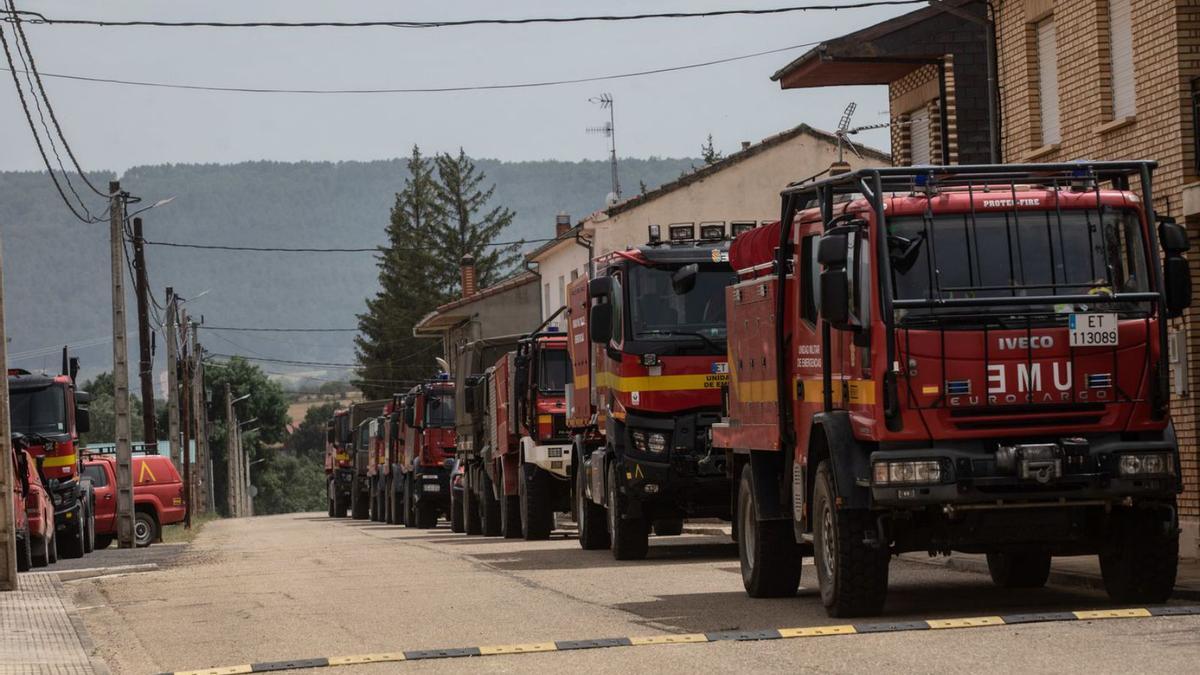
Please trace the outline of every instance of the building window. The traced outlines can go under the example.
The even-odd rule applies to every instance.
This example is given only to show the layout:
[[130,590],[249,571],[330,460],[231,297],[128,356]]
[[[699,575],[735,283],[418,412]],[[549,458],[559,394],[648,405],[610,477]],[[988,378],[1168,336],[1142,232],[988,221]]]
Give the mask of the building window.
[[579,271],[574,269],[570,271],[570,277],[571,281],[575,281],[578,277],[579,275]]
[[1061,142],[1061,131],[1060,124],[1056,36],[1053,17],[1049,17],[1035,23],[1038,87],[1041,128],[1041,145],[1051,145]]
[[910,165],[926,165],[931,164],[931,147],[930,118],[928,106],[923,106],[909,113]]
[[1118,119],[1133,116],[1136,112],[1135,76],[1131,16],[1131,0],[1109,0],[1109,30],[1113,118]]

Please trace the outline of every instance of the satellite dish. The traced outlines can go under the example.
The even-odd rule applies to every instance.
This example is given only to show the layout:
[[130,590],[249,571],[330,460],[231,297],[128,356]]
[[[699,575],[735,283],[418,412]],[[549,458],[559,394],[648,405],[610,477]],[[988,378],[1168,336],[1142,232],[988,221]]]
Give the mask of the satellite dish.
[[607,206],[611,207],[616,204],[620,200],[615,192],[609,192],[606,196],[605,201]]
[[450,373],[450,369],[449,364],[443,358],[439,357],[435,357],[435,361],[442,372]]

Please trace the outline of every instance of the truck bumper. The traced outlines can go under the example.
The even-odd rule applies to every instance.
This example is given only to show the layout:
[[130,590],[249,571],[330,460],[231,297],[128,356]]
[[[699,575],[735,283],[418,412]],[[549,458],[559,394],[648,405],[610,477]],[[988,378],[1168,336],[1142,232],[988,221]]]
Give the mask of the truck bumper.
[[355,471],[351,468],[339,468],[334,474],[334,481],[335,487],[342,495],[349,495],[354,485],[355,477]]
[[450,470],[444,466],[430,466],[428,467],[418,467],[413,476],[414,484],[414,499],[419,502],[432,502],[448,513],[450,501]]
[[572,444],[568,441],[556,444],[526,446],[524,456],[526,462],[533,464],[546,471],[566,479],[571,476],[572,456]]
[[[644,515],[655,518],[680,517],[730,517],[730,485],[724,452],[712,450],[710,440],[711,425],[720,419],[716,413],[695,413],[671,418],[647,418],[631,415],[627,416],[624,458],[618,472],[618,479],[624,479],[628,516],[637,517]],[[640,451],[634,433],[670,433],[669,449],[661,454]]]

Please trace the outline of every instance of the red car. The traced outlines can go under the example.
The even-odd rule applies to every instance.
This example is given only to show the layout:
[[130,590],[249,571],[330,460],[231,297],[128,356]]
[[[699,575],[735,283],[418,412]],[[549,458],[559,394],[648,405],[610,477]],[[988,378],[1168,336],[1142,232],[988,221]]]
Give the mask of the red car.
[[32,566],[32,548],[29,530],[29,522],[26,513],[26,504],[31,492],[31,487],[28,480],[28,471],[29,455],[22,450],[18,450],[14,442],[10,460],[12,465],[14,477],[12,495],[16,545],[17,571],[28,571]]
[[[134,540],[137,547],[145,547],[160,539],[163,526],[180,522],[185,519],[184,487],[178,472],[169,458],[159,455],[134,455],[132,465],[134,484]],[[91,480],[95,495],[96,549],[108,547],[116,537],[116,461],[113,455],[89,455],[84,459],[83,474]]]

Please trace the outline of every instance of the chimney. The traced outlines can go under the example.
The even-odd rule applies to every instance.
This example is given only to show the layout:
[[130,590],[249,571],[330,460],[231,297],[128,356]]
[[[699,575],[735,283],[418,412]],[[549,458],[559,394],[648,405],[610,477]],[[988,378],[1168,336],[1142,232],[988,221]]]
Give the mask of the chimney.
[[751,142],[749,141],[741,141],[741,148],[743,151],[748,150],[751,146]]
[[474,257],[470,254],[465,254],[460,261],[460,266],[462,293],[462,298],[467,298],[477,293],[477,283],[475,263]]
[[569,215],[565,212],[560,212],[556,215],[555,224],[555,237],[562,237],[565,233],[571,229],[571,220]]

